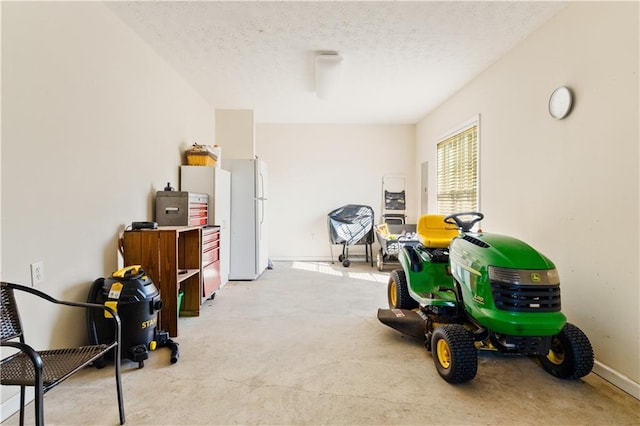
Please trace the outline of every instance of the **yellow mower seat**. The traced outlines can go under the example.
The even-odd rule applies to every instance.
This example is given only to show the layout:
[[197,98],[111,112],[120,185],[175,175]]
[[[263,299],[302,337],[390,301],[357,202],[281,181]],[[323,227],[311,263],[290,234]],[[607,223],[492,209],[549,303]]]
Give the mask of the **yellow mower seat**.
[[453,225],[448,224],[444,222],[445,215],[427,214],[429,215],[423,215],[418,219],[417,230],[418,238],[423,245],[428,248],[445,248],[449,247],[451,240],[458,235],[458,229]]

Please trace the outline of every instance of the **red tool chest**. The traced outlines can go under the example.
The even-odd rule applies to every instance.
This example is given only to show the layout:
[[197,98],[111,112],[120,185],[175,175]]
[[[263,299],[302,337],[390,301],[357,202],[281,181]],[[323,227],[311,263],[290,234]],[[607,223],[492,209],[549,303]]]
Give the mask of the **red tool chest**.
[[220,268],[220,258],[219,254],[220,246],[220,227],[216,226],[207,226],[202,228],[202,254],[203,288],[203,298],[207,299],[213,297],[215,293],[220,287],[221,283]]

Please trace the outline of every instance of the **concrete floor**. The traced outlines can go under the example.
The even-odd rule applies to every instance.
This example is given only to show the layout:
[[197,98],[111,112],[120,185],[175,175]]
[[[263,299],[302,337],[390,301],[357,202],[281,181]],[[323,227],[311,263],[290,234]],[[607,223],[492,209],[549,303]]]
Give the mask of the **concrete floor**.
[[[363,262],[353,262],[350,268],[324,263],[277,262],[255,282],[232,282],[219,291],[215,300],[206,302],[199,318],[180,318],[180,360],[175,364],[169,363],[169,350],[164,348],[152,353],[142,369],[127,361],[122,365],[127,425],[210,425],[214,424],[341,425],[495,424],[510,425],[640,425],[640,402],[592,373],[581,380],[564,382],[549,375],[532,359],[481,352],[476,379],[464,385],[450,385],[438,376],[432,358],[419,341],[406,337],[378,322],[376,312],[379,307],[386,307],[386,284],[391,265],[383,274]],[[113,425],[119,423],[112,367],[103,370],[87,369],[45,395],[45,422],[50,425]],[[18,424],[17,413],[2,424]],[[33,421],[32,405],[28,405],[27,423]]]

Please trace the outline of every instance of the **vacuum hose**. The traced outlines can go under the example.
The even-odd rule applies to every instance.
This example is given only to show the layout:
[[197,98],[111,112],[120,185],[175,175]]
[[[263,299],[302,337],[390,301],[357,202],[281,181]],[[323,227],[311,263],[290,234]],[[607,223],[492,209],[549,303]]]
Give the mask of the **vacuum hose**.
[[171,356],[170,360],[173,365],[178,361],[179,355],[179,351],[178,346],[180,345],[168,337],[168,332],[163,330],[156,330],[156,338],[157,346],[162,347],[168,347],[171,351]]
[[175,342],[170,339],[168,339],[166,345],[166,346],[170,348],[171,352],[171,357],[170,359],[171,363],[175,363],[178,361],[179,355],[178,343]]

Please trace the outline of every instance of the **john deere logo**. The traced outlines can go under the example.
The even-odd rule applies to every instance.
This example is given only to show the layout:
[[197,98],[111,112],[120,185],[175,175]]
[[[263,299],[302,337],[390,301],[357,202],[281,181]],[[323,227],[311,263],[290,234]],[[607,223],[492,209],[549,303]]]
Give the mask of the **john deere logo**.
[[531,273],[531,279],[533,283],[537,283],[541,282],[541,276],[537,273]]

